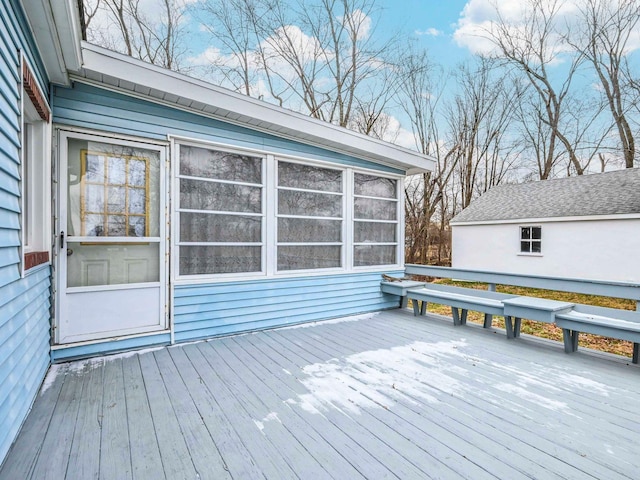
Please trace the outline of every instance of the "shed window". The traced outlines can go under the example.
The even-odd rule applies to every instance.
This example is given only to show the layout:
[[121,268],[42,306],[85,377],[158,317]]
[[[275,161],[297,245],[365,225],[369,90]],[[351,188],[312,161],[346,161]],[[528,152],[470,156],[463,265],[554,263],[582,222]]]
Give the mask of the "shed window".
[[277,271],[284,271],[331,268],[338,268],[342,266],[343,219],[344,215],[343,171],[288,162],[277,161]]
[[520,227],[520,251],[523,253],[541,253],[541,226],[528,226],[526,227]]
[[179,275],[208,275],[213,274],[262,272],[264,218],[263,183],[263,158],[190,146],[180,145],[178,178],[179,198],[178,212],[179,218]]
[[392,265],[398,263],[398,182],[394,179],[363,174],[354,173],[354,266]]

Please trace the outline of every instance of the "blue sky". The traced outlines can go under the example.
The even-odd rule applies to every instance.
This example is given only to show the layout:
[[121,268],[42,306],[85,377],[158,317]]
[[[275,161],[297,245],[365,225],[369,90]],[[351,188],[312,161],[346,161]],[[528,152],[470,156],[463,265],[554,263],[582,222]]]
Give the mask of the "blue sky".
[[462,61],[470,56],[469,50],[458,46],[452,37],[467,0],[378,0],[383,10],[380,22],[380,33],[397,31],[418,38],[422,46],[426,47],[434,61],[444,66],[452,66]]

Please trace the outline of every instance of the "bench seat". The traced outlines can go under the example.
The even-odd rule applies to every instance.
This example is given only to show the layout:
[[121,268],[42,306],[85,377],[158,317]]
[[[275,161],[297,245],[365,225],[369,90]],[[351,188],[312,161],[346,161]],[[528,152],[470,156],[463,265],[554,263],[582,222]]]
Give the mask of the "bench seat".
[[[490,291],[444,285],[432,284],[426,287],[411,289],[407,290],[407,298],[412,300],[415,315],[425,315],[428,302],[451,306],[454,325],[462,325],[466,324],[468,310],[483,312],[485,314],[484,323],[485,328],[491,327],[493,315],[504,315],[504,307],[503,300],[517,297],[516,295],[506,294]],[[505,317],[508,338],[513,338],[519,336],[521,319],[517,318]]]
[[409,289],[420,287],[426,285],[427,282],[408,280],[403,280],[389,281],[383,280],[381,283],[381,292],[396,295],[400,297],[400,308],[406,308],[408,304],[407,293]]
[[640,337],[640,311],[628,311],[603,307],[597,307],[585,305],[576,305],[571,311],[556,315],[555,323],[558,327],[562,328],[565,352],[570,353],[577,351],[579,333],[589,333],[633,342],[633,363],[638,363],[640,359],[639,351]]

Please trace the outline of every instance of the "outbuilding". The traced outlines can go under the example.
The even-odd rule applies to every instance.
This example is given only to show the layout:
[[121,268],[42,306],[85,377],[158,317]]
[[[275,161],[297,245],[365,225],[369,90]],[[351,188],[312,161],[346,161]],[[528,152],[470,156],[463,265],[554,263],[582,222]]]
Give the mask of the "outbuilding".
[[526,274],[626,282],[640,282],[640,172],[639,168],[519,184],[507,184],[494,187],[474,201],[451,221],[452,233],[452,266],[458,268],[497,271]]

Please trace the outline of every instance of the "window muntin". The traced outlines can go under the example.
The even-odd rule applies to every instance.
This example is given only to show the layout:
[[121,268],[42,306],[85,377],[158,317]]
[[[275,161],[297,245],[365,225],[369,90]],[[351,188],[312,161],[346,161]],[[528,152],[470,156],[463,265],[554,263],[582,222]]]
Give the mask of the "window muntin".
[[520,253],[541,253],[541,226],[528,226],[524,227],[520,227]]
[[354,224],[353,263],[355,267],[360,267],[382,265],[393,265],[398,263],[398,204],[398,180],[359,173],[354,173],[354,193],[353,206]]
[[343,171],[334,169],[310,166],[284,161],[277,161],[277,211],[276,215],[277,227],[277,271],[286,271],[337,268],[343,267],[342,253],[343,239],[344,202]]
[[81,152],[81,191],[80,202],[81,236],[112,236],[149,237],[149,219],[150,159],[146,157],[121,154],[117,152],[83,150]]
[[264,158],[186,145],[179,145],[178,185],[179,189],[178,222],[178,271],[181,276],[222,274],[263,273],[264,227],[265,218],[263,197],[264,191]]

